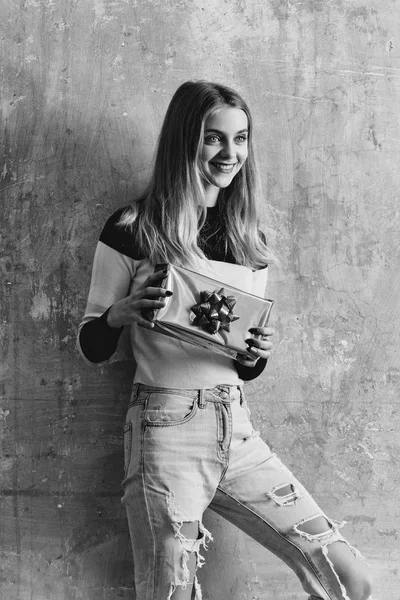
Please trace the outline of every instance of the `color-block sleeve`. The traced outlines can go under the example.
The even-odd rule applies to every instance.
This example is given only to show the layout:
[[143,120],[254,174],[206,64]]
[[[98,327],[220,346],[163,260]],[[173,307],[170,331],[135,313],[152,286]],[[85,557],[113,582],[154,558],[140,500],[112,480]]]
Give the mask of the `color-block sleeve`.
[[256,363],[253,367],[247,367],[243,365],[236,361],[235,362],[235,367],[239,377],[244,381],[250,381],[256,379],[260,375],[261,375],[265,368],[267,363],[267,359],[263,359],[259,358]]
[[[255,379],[262,374],[266,366],[268,359],[263,359],[259,358],[253,367],[247,367],[241,364],[237,361],[234,362],[235,367],[239,377],[244,381],[250,381]],[[265,297],[266,287],[268,275],[268,267],[264,267],[263,269],[259,269],[253,273],[253,294],[261,297]]]
[[99,240],[96,249],[94,259],[89,294],[85,314],[78,330],[78,349],[85,361],[92,364],[102,362],[110,358],[115,351],[123,328],[111,328],[107,322],[107,313],[112,305],[129,294],[130,285],[135,273],[135,267],[136,261]]

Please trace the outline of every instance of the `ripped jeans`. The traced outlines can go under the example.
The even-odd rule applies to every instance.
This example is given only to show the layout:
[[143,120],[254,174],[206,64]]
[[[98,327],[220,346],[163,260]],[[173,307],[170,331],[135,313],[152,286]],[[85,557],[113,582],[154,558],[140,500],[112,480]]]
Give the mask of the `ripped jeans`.
[[[338,541],[347,543],[339,531],[341,525],[326,516],[305,489],[262,440],[252,426],[242,387],[224,386],[201,390],[158,388],[135,383],[128,409],[124,433],[125,456],[124,503],[126,507],[133,549],[136,596],[137,600],[169,600],[177,586],[189,583],[190,574],[187,564],[189,553],[195,553],[198,568],[203,564],[202,548],[206,548],[211,535],[202,524],[202,516],[207,506],[241,529],[287,563],[298,576],[305,591],[315,600],[342,600],[348,597],[328,556],[330,543]],[[303,525],[321,516],[325,517],[328,530],[315,534],[308,533]],[[189,539],[181,533],[183,523],[198,522],[198,539]],[[194,575],[194,600],[201,600],[200,584]]]

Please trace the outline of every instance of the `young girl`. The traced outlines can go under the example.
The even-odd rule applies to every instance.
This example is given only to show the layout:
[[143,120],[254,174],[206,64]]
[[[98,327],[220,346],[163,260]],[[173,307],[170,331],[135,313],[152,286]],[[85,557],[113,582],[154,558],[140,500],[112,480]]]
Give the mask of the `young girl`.
[[236,92],[222,85],[200,81],[181,84],[170,102],[159,139],[154,169],[147,191],[136,203],[111,215],[103,230],[96,250],[86,313],[79,329],[79,348],[89,363],[103,362],[113,354],[123,327],[129,327],[137,368],[124,431],[125,455],[124,503],[126,507],[133,547],[136,600],[201,600],[201,591],[195,570],[205,561],[201,553],[211,536],[201,522],[207,506],[230,521],[286,562],[299,577],[303,587],[313,600],[366,600],[371,593],[367,569],[359,555],[342,537],[339,524],[324,514],[312,498],[252,428],[242,383],[260,375],[270,354],[272,328],[250,329],[247,343],[255,360],[240,355],[234,360],[154,332],[154,325],[145,312],[162,307],[172,292],[158,287],[168,271],[153,273],[156,262],[180,265],[211,275],[215,279],[260,295],[271,258],[263,235],[258,228],[258,206],[260,202],[252,144],[253,125],[248,106]]

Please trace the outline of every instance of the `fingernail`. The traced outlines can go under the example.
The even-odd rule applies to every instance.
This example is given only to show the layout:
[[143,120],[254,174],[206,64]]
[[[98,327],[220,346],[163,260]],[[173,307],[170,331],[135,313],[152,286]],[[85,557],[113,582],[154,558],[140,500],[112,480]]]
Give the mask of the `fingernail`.
[[256,328],[251,328],[248,330],[249,332],[254,334],[258,332],[258,329]]
[[168,297],[173,295],[173,292],[169,290],[167,290],[165,294],[167,297],[168,295]]
[[248,345],[253,346],[254,342],[254,341],[251,337],[250,339],[246,339],[245,341]]

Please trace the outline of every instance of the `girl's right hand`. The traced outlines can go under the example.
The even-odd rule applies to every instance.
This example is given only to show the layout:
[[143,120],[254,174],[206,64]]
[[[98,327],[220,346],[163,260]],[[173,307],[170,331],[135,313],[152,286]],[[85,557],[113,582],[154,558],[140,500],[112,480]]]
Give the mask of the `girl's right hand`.
[[121,299],[111,306],[107,316],[107,323],[112,327],[116,328],[136,322],[141,326],[150,329],[154,328],[154,323],[142,316],[143,309],[147,310],[158,309],[165,305],[165,297],[173,295],[171,291],[156,286],[157,283],[162,281],[168,273],[168,270],[154,272],[148,277],[140,288],[125,298]]

